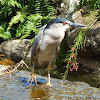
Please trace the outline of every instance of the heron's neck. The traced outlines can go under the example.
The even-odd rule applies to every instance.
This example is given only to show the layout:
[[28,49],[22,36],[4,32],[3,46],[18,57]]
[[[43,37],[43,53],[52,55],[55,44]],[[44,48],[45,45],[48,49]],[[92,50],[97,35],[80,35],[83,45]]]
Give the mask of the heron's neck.
[[45,31],[46,35],[47,35],[54,40],[57,41],[61,42],[63,39],[65,35],[65,30],[60,27],[61,28],[52,28],[48,29]]

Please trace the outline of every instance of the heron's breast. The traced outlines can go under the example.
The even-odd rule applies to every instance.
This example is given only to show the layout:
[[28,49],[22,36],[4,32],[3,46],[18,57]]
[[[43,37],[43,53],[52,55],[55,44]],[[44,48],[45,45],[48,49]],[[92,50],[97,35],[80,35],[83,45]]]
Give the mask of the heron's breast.
[[56,49],[55,49],[51,47],[46,46],[48,47],[43,50],[44,51],[39,50],[37,55],[37,59],[40,65],[41,64],[42,64],[46,62],[51,63],[54,59],[56,55]]

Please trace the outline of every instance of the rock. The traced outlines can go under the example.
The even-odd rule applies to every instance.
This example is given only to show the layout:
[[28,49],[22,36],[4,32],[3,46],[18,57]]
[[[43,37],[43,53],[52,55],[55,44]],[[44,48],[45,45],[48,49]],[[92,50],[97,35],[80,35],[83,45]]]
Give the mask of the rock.
[[[85,55],[91,56],[89,57],[94,57],[99,60],[100,60],[100,19],[98,19],[96,23],[93,24],[91,28],[87,31],[87,36],[86,45],[86,53],[85,51],[83,52],[87,54]],[[88,23],[94,20],[95,22],[95,18],[96,18],[98,17],[92,14],[95,12],[92,12],[88,10],[86,10],[86,14],[84,9],[80,9],[80,10],[73,14],[72,18],[75,22],[87,25]],[[73,35],[72,34],[76,31],[78,30],[76,29],[75,29],[72,31],[71,32],[69,36],[69,38],[73,38]],[[98,12],[95,11],[96,14]],[[87,15],[88,12],[89,15]],[[87,17],[84,17],[85,16]],[[70,40],[69,41],[70,43]]]
[[6,41],[2,43],[1,43],[0,47],[3,52],[10,56],[10,57],[13,61],[18,62],[21,60],[27,58],[25,59],[30,60],[31,55],[31,51],[30,47],[31,49],[30,40],[28,39],[23,39],[22,41],[19,39],[13,39],[15,40],[12,39],[7,41]]
[[[77,5],[79,5],[80,0],[51,0],[54,2],[56,11],[55,10],[56,14],[56,17],[59,17],[68,18],[68,15],[70,15],[73,11]],[[69,17],[70,17],[71,16],[69,16]]]
[[[79,63],[83,64],[83,65],[86,69],[90,68],[90,69],[99,71],[100,67],[100,18],[98,18],[98,19],[87,32],[87,36],[85,48],[84,50],[79,50],[79,55],[80,59],[77,59]],[[74,22],[83,24],[87,25],[92,21],[94,20],[95,22],[95,18],[99,17],[95,15],[94,16],[94,12],[86,9],[90,9],[86,7],[84,8],[79,10],[72,15],[72,20],[73,18]],[[76,35],[75,33],[80,29],[75,28],[77,29],[75,29],[68,33],[68,37],[67,42],[70,47],[73,43],[74,39]],[[95,11],[95,13],[100,13],[97,11]]]
[[[89,70],[93,71],[97,71],[97,68],[99,72],[100,66],[100,61],[89,58],[83,57],[79,57],[78,56],[77,61],[84,65],[86,71],[89,72]],[[89,69],[88,70],[88,68],[89,68]],[[91,69],[90,70],[90,68],[91,68]]]

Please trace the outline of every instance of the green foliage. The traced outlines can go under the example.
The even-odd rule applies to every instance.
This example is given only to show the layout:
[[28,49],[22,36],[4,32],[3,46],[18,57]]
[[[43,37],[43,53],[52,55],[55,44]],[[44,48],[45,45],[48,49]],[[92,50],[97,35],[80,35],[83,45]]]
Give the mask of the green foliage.
[[6,6],[9,7],[13,7],[18,6],[16,7],[21,8],[21,4],[16,1],[18,0],[2,0],[1,3],[1,4]]
[[[93,12],[89,15],[87,16],[89,16],[86,22],[87,27],[86,25],[87,28],[85,30],[83,29],[80,30],[75,33],[76,34],[78,35],[76,36],[74,42],[74,46],[73,44],[71,50],[69,50],[67,55],[66,56],[65,60],[68,62],[66,66],[67,69],[66,70],[64,73],[63,77],[64,79],[67,78],[68,71],[70,66],[73,66],[72,70],[75,69],[76,69],[77,72],[78,64],[76,60],[78,55],[78,51],[79,49],[83,49],[85,47],[85,43],[86,39],[87,31],[91,29],[90,28],[97,22],[98,18],[100,18],[99,11],[97,10],[98,11],[93,10],[95,11],[91,11]],[[96,16],[98,17],[94,17],[93,16]],[[92,16],[93,18],[93,20],[92,18],[91,20]]]
[[26,21],[22,27],[24,28],[21,28],[20,29],[21,26],[17,28],[20,28],[19,30],[16,34],[16,36],[20,36],[22,32],[22,34],[23,34],[21,38],[22,39],[23,39],[30,35],[31,31],[34,31],[36,35],[36,33],[40,30],[35,27],[39,24],[39,20],[40,22],[42,18],[43,17],[38,14],[30,14],[32,15],[28,16]]
[[[81,30],[77,31],[77,33],[76,34],[78,35],[76,37],[74,41],[74,45],[72,47],[71,50],[68,51],[68,54],[66,55],[66,58],[65,58],[68,63],[67,64],[66,67],[67,68],[66,71],[64,72],[64,77],[63,78],[65,79],[65,78],[67,78],[68,71],[70,66],[73,66],[73,68],[72,69],[76,69],[76,72],[78,67],[78,63],[76,62],[77,56],[78,55],[78,51],[79,49],[83,49],[83,47],[85,47],[85,41],[86,41],[86,33],[87,33],[87,30],[81,29]],[[71,70],[70,70],[71,71]],[[73,71],[73,70],[72,71]]]
[[[22,39],[26,38],[32,34],[33,34],[33,37],[32,38],[37,34],[41,26],[45,25],[47,22],[53,18],[52,16],[54,13],[54,9],[51,5],[51,2],[48,0],[2,0],[1,3],[0,7],[1,11],[0,12],[0,16],[2,16],[0,20],[0,24],[3,29],[4,27],[4,31],[2,34],[0,31],[0,37],[4,38],[5,39],[9,39],[9,38],[14,37],[18,37]],[[10,35],[7,34],[9,33]],[[34,40],[33,38],[32,41]],[[6,37],[8,36],[8,38]]]
[[21,12],[15,12],[17,13],[16,16],[13,16],[10,21],[9,24],[8,28],[7,29],[8,32],[10,28],[11,30],[11,26],[14,24],[18,23],[19,21],[23,22],[25,15],[22,15]]
[[100,0],[81,0],[80,3],[79,7],[78,5],[79,8],[85,6],[90,6],[94,9],[100,9]]
[[1,36],[4,40],[7,39],[11,38],[11,36],[10,32],[5,32],[3,27],[1,25],[0,28],[0,38]]

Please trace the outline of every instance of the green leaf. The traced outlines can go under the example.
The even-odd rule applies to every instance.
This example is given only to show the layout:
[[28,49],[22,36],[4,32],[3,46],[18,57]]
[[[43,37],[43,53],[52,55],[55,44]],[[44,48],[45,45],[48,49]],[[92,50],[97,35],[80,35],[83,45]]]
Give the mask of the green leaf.
[[5,40],[11,38],[11,36],[10,32],[6,32],[3,34],[0,33],[0,37],[1,37]]
[[34,38],[32,38],[30,42],[31,42],[31,45],[34,41]]
[[17,12],[16,16],[12,17],[10,23],[9,21],[9,25],[7,29],[8,32],[10,28],[11,30],[11,26],[14,24],[18,23],[20,20],[21,22],[25,20],[24,19],[25,15],[22,15],[21,12]]
[[6,38],[7,39],[11,38],[11,34],[12,33],[8,32],[3,33],[5,34]]
[[4,33],[4,29],[1,25],[0,28],[0,33]]
[[30,35],[28,34],[23,35],[20,39],[21,39],[21,40],[27,37],[28,36]]

